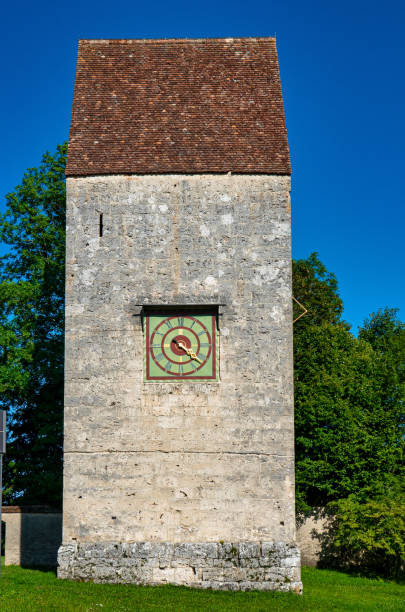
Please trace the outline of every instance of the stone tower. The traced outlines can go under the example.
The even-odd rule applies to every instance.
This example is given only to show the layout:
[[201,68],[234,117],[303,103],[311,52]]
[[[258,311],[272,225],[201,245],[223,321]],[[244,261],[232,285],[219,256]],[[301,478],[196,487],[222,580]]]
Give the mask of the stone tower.
[[59,552],[59,577],[107,582],[169,583],[225,589],[301,589],[299,555],[295,542],[291,270],[290,237],[290,165],[275,38],[194,40],[81,40],[79,48],[67,167],[66,358],[63,543]]

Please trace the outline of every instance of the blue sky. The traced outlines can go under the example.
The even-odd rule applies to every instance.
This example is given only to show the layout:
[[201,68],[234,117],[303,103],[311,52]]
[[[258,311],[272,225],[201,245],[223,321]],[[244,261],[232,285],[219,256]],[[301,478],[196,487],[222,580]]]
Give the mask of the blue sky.
[[19,183],[26,168],[38,165],[43,151],[52,150],[68,137],[78,38],[130,38],[271,36],[276,34],[293,170],[293,257],[302,258],[316,250],[328,269],[337,275],[345,309],[344,315],[354,331],[370,313],[384,306],[400,308],[400,317],[405,320],[404,255],[405,132],[404,111],[405,85],[405,4],[399,1],[373,2],[342,0],[338,3],[307,1],[240,1],[150,2],[127,1],[47,2],[10,2],[2,8],[1,45],[3,94],[0,98],[1,135],[0,210],[4,210],[4,195]]

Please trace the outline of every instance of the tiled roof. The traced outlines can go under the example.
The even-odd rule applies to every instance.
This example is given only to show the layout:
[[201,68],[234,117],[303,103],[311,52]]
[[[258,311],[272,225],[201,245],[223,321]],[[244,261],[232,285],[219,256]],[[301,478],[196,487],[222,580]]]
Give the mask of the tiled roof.
[[290,163],[275,38],[243,38],[239,39],[111,40],[80,40],[66,174],[71,176],[107,174],[192,173],[249,173],[290,174]]

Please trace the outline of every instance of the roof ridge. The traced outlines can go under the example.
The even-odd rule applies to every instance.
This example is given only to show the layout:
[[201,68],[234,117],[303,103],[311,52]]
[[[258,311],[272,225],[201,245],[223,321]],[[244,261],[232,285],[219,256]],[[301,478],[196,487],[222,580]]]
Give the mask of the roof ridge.
[[223,37],[217,38],[213,37],[199,38],[167,38],[155,39],[151,38],[139,39],[83,39],[79,39],[79,43],[90,43],[99,44],[112,42],[113,43],[165,43],[169,42],[174,43],[213,42],[259,42],[276,41],[276,36],[270,36],[268,37]]

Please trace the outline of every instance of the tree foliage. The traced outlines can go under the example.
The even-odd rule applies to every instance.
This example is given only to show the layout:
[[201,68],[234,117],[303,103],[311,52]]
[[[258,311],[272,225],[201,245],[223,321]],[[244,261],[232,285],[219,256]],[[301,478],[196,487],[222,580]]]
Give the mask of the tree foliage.
[[385,489],[384,495],[376,496],[363,500],[354,494],[344,499],[338,500],[330,505],[329,510],[333,518],[327,545],[323,551],[324,563],[329,567],[333,565],[347,570],[365,573],[372,575],[400,578],[404,575],[405,543],[405,493],[399,486],[395,486],[391,489]]
[[5,502],[61,504],[61,488],[63,391],[63,367],[65,184],[64,173],[67,145],[58,146],[55,154],[45,154],[39,167],[28,170],[14,192],[8,194],[6,213],[0,217],[0,239],[9,246],[9,251],[0,261],[0,405],[8,410],[8,425],[10,437],[5,464]]
[[[306,259],[297,260],[293,261],[293,268],[292,272],[293,282],[293,296],[308,310],[307,314],[298,321],[294,329],[295,334],[299,333],[302,329],[314,325],[321,325],[325,323],[336,324],[343,324],[341,318],[343,311],[343,303],[338,293],[338,285],[336,277],[333,273],[329,272],[319,258],[315,251]],[[298,317],[302,312],[296,304],[294,304],[294,318]]]
[[328,324],[309,327],[296,343],[295,354],[296,359],[295,382],[297,495],[297,506],[302,510],[325,505],[331,501],[362,491],[368,494],[390,482],[398,473],[401,447],[399,443],[399,404],[388,400],[385,381],[390,375],[385,363],[368,342],[354,338],[345,328]]
[[398,445],[403,439],[404,430],[405,394],[405,325],[398,318],[398,310],[385,308],[373,313],[365,322],[359,333],[359,338],[369,343],[379,358],[380,369],[379,374],[381,387],[384,392],[383,399],[385,410],[394,412],[399,423],[398,436]]
[[296,453],[296,499],[298,512],[303,514],[323,508],[334,516],[324,551],[328,561],[344,567],[360,567],[374,572],[380,563],[389,576],[400,573],[403,548],[398,544],[403,535],[404,524],[398,518],[404,498],[402,465],[405,388],[405,325],[398,320],[396,310],[386,308],[371,315],[355,339],[348,326],[341,318],[343,309],[335,276],[327,272],[315,253],[307,259],[293,263],[293,291],[310,312],[298,322],[294,331]]

